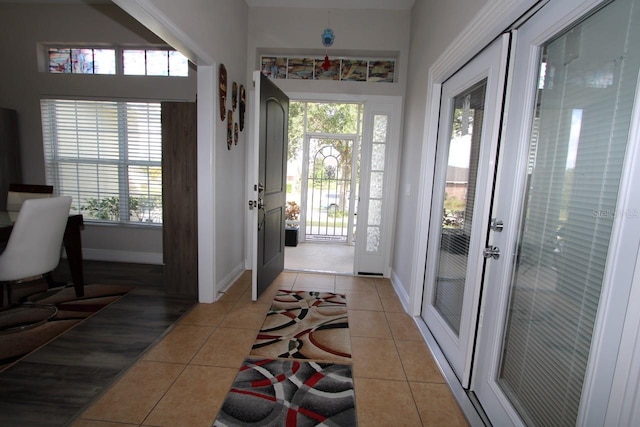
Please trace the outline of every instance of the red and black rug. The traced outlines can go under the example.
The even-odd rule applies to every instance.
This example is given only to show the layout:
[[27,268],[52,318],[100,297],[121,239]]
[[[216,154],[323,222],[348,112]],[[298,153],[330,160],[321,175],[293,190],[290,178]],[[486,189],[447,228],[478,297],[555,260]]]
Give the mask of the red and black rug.
[[283,358],[306,359],[328,362],[351,363],[350,336],[348,326],[347,304],[345,295],[328,292],[296,291],[280,290],[275,297],[251,351],[250,356],[270,358]]
[[327,426],[356,426],[357,422],[352,374],[352,369],[350,365],[279,359],[248,359],[244,362],[229,391],[214,423],[213,427],[254,426],[301,427],[322,425]]

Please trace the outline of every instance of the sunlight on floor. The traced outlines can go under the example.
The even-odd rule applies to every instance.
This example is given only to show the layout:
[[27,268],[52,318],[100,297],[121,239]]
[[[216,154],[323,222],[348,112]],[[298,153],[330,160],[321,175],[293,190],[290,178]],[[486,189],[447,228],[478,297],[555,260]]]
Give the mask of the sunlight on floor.
[[299,243],[296,247],[288,246],[285,247],[285,270],[317,272],[321,272],[339,274],[353,274],[354,250],[354,246],[350,246],[345,244],[323,243]]

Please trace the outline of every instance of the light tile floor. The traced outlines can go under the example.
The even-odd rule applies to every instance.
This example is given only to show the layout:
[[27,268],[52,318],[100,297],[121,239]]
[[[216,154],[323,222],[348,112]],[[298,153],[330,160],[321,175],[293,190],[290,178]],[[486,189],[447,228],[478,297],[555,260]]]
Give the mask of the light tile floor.
[[157,344],[126,372],[114,385],[75,420],[73,427],[172,426],[210,427],[242,362],[248,354],[277,289],[323,290],[347,294],[358,426],[463,426],[467,423],[410,316],[405,313],[389,281],[384,279],[308,273],[283,272],[256,303],[251,301],[250,274],[245,274],[215,304],[198,304]]

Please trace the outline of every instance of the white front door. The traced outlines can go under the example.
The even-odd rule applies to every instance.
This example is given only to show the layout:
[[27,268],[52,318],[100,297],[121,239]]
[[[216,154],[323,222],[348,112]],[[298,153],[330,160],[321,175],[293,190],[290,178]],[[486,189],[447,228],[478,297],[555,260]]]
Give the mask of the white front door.
[[486,262],[481,319],[471,388],[494,425],[605,425],[614,371],[640,242],[637,203],[638,174],[633,171],[638,161],[638,81],[640,66],[640,0],[617,0],[610,2],[568,0],[549,3],[516,30],[511,83],[492,216],[503,221],[504,230],[490,232],[489,245],[500,249],[500,257]]
[[402,99],[398,97],[389,97],[382,100],[367,100],[364,107],[363,136],[361,155],[360,185],[356,218],[356,238],[354,260],[354,270],[356,274],[370,274],[390,277],[391,252],[395,214],[397,175]]
[[468,386],[470,375],[478,309],[482,286],[483,254],[489,223],[489,215],[499,134],[499,118],[501,113],[508,42],[508,36],[504,36],[493,43],[443,84],[442,89],[435,177],[428,246],[422,316],[464,387]]

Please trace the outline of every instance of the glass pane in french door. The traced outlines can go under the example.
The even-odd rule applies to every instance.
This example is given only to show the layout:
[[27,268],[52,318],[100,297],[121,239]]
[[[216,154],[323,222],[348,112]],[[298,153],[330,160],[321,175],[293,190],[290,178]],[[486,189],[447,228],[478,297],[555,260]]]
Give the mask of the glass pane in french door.
[[638,0],[617,0],[542,47],[534,129],[530,145],[529,168],[517,254],[514,263],[509,306],[498,383],[526,425],[576,425],[606,264],[610,238],[616,212],[619,184],[622,172],[638,75],[640,55],[629,48],[640,43],[640,19],[632,11],[640,5]]
[[440,246],[433,305],[454,331],[459,335],[464,295],[471,230],[472,230],[476,180],[481,141],[481,133],[484,109],[486,85],[485,79],[455,97],[451,114],[451,125],[442,217]]

